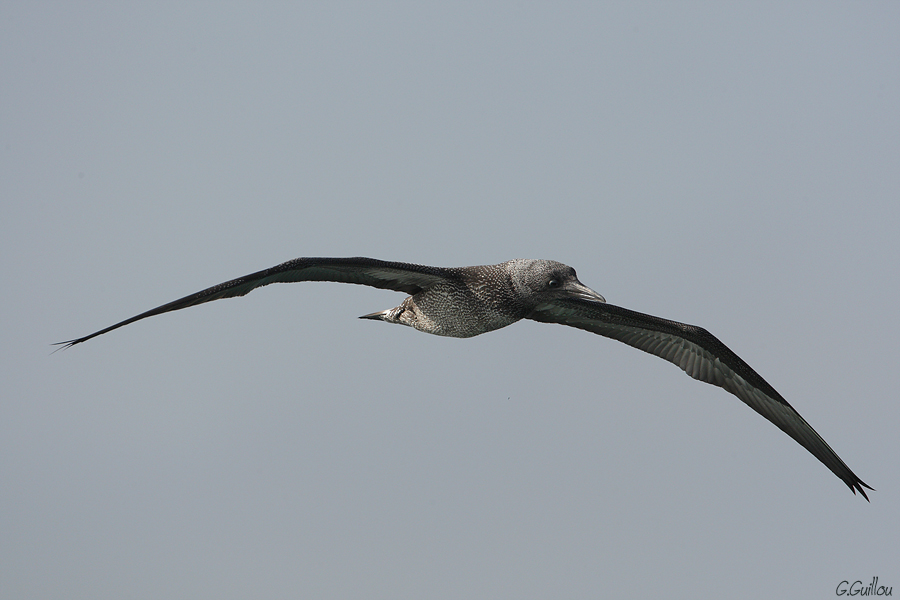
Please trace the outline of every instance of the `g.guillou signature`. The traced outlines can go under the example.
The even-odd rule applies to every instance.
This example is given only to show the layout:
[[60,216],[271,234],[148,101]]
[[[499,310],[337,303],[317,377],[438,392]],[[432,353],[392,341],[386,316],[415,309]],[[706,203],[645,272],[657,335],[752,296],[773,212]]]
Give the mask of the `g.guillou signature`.
[[836,588],[836,596],[892,596],[892,586],[888,586],[878,585],[878,577],[874,577],[868,585],[864,585],[862,581],[858,580],[851,583],[846,580],[841,581]]

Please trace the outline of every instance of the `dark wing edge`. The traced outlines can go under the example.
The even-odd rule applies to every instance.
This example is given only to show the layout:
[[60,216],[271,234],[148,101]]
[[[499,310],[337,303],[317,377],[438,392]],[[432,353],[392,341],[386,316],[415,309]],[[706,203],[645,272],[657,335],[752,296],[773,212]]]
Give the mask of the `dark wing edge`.
[[414,294],[452,275],[452,269],[378,260],[364,257],[344,258],[320,258],[310,257],[294,259],[269,268],[222,283],[160,306],[83,337],[53,344],[65,349],[134,322],[153,316],[224,298],[229,298],[242,296],[257,288],[274,283],[286,283],[308,281],[325,281],[358,284]]
[[673,363],[694,379],[718,386],[733,394],[804,447],[843,481],[854,493],[858,492],[868,501],[864,488],[875,491],[857,477],[824,440],[782,396],[745,362],[713,335],[703,328],[656,317],[609,304],[573,298],[564,298],[537,307],[527,318],[540,322],[564,324],[614,339]]

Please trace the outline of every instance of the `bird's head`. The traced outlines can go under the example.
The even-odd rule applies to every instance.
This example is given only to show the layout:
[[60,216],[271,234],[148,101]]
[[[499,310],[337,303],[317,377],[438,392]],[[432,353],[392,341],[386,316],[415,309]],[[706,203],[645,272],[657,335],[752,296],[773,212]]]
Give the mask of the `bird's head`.
[[561,298],[576,298],[600,302],[606,302],[603,296],[583,284],[578,280],[574,269],[567,265],[551,260],[517,259],[507,263],[515,290],[523,300],[527,299],[532,308],[546,302]]

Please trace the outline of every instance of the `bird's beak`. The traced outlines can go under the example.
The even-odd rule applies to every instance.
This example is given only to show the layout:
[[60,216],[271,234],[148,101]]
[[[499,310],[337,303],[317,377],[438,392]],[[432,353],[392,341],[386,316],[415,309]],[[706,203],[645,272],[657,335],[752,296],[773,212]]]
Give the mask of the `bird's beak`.
[[606,303],[605,298],[597,292],[577,281],[567,286],[566,290],[570,296],[577,298],[586,300]]

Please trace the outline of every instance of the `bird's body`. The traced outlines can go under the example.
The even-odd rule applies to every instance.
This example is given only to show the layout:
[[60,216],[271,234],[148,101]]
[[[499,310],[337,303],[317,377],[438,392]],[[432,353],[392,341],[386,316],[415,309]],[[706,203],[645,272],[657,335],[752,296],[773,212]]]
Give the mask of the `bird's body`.
[[867,498],[864,488],[873,489],[861,481],[800,415],[772,387],[745,362],[705,329],[632,311],[606,303],[605,298],[579,282],[573,268],[555,261],[517,259],[495,265],[454,268],[443,268],[362,258],[300,258],[212,287],[161,306],[84,337],[60,343],[66,348],[144,318],[219,299],[245,295],[255,288],[274,283],[309,281],[329,281],[359,284],[411,294],[399,306],[360,317],[406,325],[434,335],[465,338],[496,330],[525,318],[541,322],[565,324],[618,340],[673,363],[694,378],[726,389],[785,432],[813,454],[852,489]]
[[[540,297],[523,283],[529,281],[529,269],[535,262],[518,259],[501,264],[445,269],[442,280],[405,299],[399,307],[360,317],[383,320],[387,322],[406,325],[426,333],[451,337],[467,338],[501,328],[527,317],[537,304]],[[559,274],[560,281],[571,269],[565,265],[551,261],[542,261],[540,266],[555,269]],[[601,296],[581,285],[596,300],[604,301]]]

